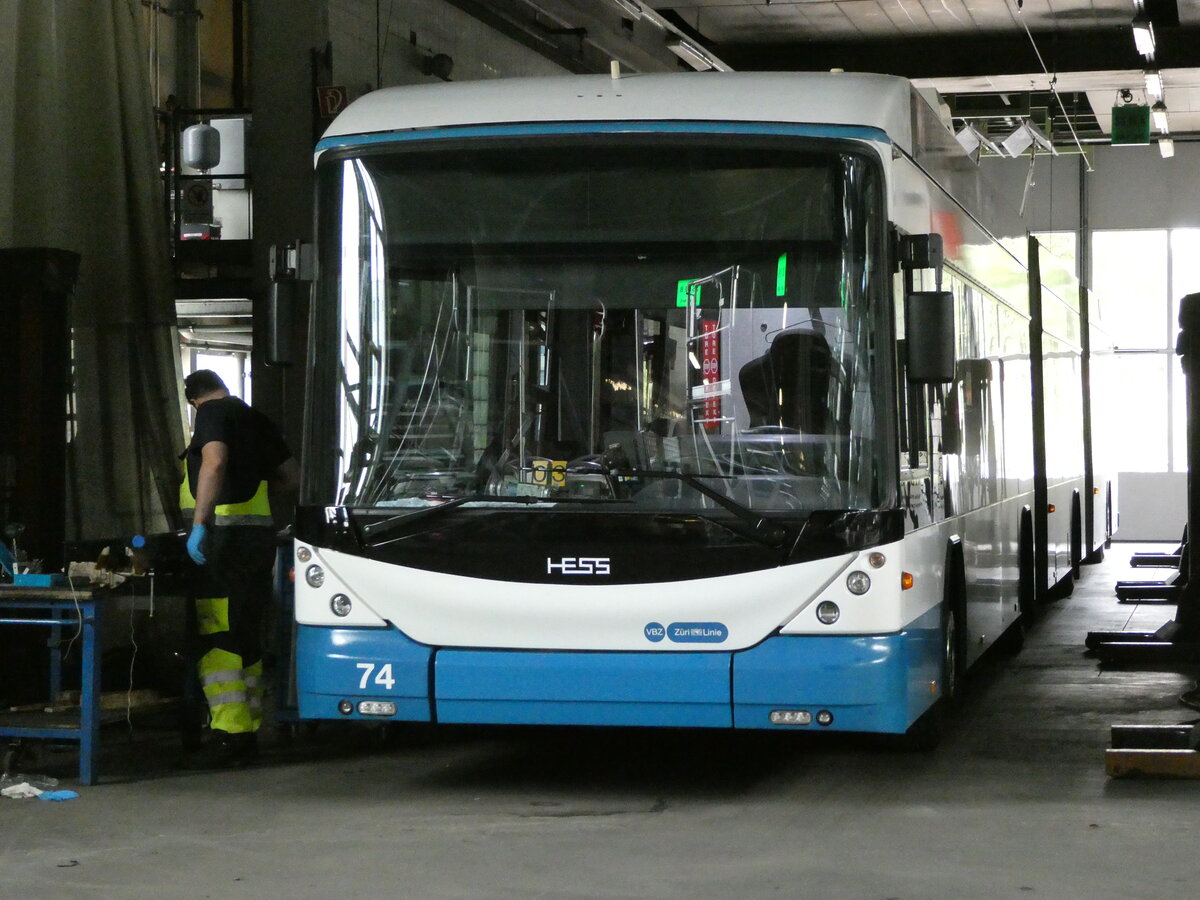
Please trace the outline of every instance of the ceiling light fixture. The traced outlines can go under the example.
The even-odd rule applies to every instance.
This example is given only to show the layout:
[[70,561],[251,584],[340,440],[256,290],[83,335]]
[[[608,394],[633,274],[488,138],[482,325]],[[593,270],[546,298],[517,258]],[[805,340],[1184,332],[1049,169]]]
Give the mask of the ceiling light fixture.
[[968,123],[955,135],[957,141],[967,154],[976,157],[976,162],[984,149],[995,156],[1004,156],[1003,151],[991,140],[972,125]]
[[1163,83],[1161,75],[1158,70],[1152,69],[1144,72],[1145,85],[1147,96],[1153,99],[1162,99],[1163,95]]
[[1007,137],[1001,141],[1001,145],[1008,156],[1016,158],[1025,152],[1034,142],[1033,136],[1023,123]]
[[1155,40],[1153,26],[1149,20],[1143,16],[1137,16],[1132,23],[1133,35],[1137,52],[1148,58],[1153,58],[1155,51]]
[[691,67],[699,71],[706,71],[716,68],[714,62],[701,51],[686,41],[668,42],[667,48]]
[[1166,159],[1174,157],[1174,146],[1172,138],[1164,136],[1158,139],[1157,144],[1162,158]]
[[1040,127],[1031,121],[1027,120],[1025,124],[1035,142],[1041,149],[1057,156],[1057,152],[1050,139]]
[[1168,116],[1168,112],[1166,104],[1161,99],[1151,106],[1151,114],[1154,125],[1160,132],[1165,133],[1169,131]]
[[1057,151],[1048,137],[1038,126],[1029,120],[1025,120],[1006,138],[1000,143],[1006,155],[1015,158],[1020,156],[1033,145],[1052,155],[1057,155]]

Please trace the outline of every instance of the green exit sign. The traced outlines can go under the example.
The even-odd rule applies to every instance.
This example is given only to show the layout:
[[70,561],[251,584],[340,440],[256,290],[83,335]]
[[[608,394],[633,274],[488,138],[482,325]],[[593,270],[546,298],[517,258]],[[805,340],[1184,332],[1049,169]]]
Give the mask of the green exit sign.
[[1150,143],[1150,108],[1143,105],[1126,105],[1112,107],[1111,145],[1144,145]]

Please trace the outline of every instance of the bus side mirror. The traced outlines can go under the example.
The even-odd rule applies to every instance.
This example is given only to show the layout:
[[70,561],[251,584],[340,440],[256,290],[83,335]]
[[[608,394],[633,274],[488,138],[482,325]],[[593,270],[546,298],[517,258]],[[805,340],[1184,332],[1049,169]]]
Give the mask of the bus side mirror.
[[270,287],[267,310],[265,363],[271,366],[282,366],[291,364],[290,349],[294,311],[313,277],[313,244],[301,241],[294,241],[289,243],[271,246],[269,260]]
[[906,296],[904,312],[905,320],[906,373],[909,383],[926,384],[951,383],[955,377],[955,331],[953,294],[948,291],[911,292]]
[[270,366],[283,366],[291,364],[290,343],[292,327],[292,314],[297,300],[298,284],[295,280],[271,281],[268,300],[265,363]]

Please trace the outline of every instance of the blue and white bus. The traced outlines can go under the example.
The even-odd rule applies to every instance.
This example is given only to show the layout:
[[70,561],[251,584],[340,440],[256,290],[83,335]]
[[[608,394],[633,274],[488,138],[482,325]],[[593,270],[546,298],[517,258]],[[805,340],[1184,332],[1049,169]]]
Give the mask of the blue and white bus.
[[932,741],[940,702],[954,696],[967,667],[1001,637],[1014,640],[1045,593],[1068,582],[1079,555],[1078,495],[1084,486],[1078,309],[1041,291],[1023,239],[1005,242],[975,168],[923,98],[903,79],[874,75],[712,73],[488,81],[383,89],[354,102],[317,145],[318,227],[300,508],[295,539],[298,707],[301,718],[453,723],[638,725],[894,733]]

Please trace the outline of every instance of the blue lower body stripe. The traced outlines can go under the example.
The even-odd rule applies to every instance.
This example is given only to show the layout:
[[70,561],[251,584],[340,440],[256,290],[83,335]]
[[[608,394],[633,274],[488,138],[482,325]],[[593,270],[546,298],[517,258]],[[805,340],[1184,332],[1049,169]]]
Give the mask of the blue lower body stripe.
[[[486,724],[530,724],[766,728],[797,728],[770,722],[770,713],[777,710],[825,711],[833,716],[829,726],[808,725],[807,729],[902,733],[938,698],[940,662],[940,615],[935,609],[899,633],[874,636],[775,636],[748,650],[733,652],[582,652],[437,649],[415,643],[396,630],[298,626],[297,663],[300,718],[358,718],[357,703],[365,699],[394,702],[397,720]],[[342,700],[349,700],[354,710],[347,716],[337,708]]]
[[441,650],[436,656],[435,673],[438,720],[448,722],[731,727],[729,653],[598,653]]

